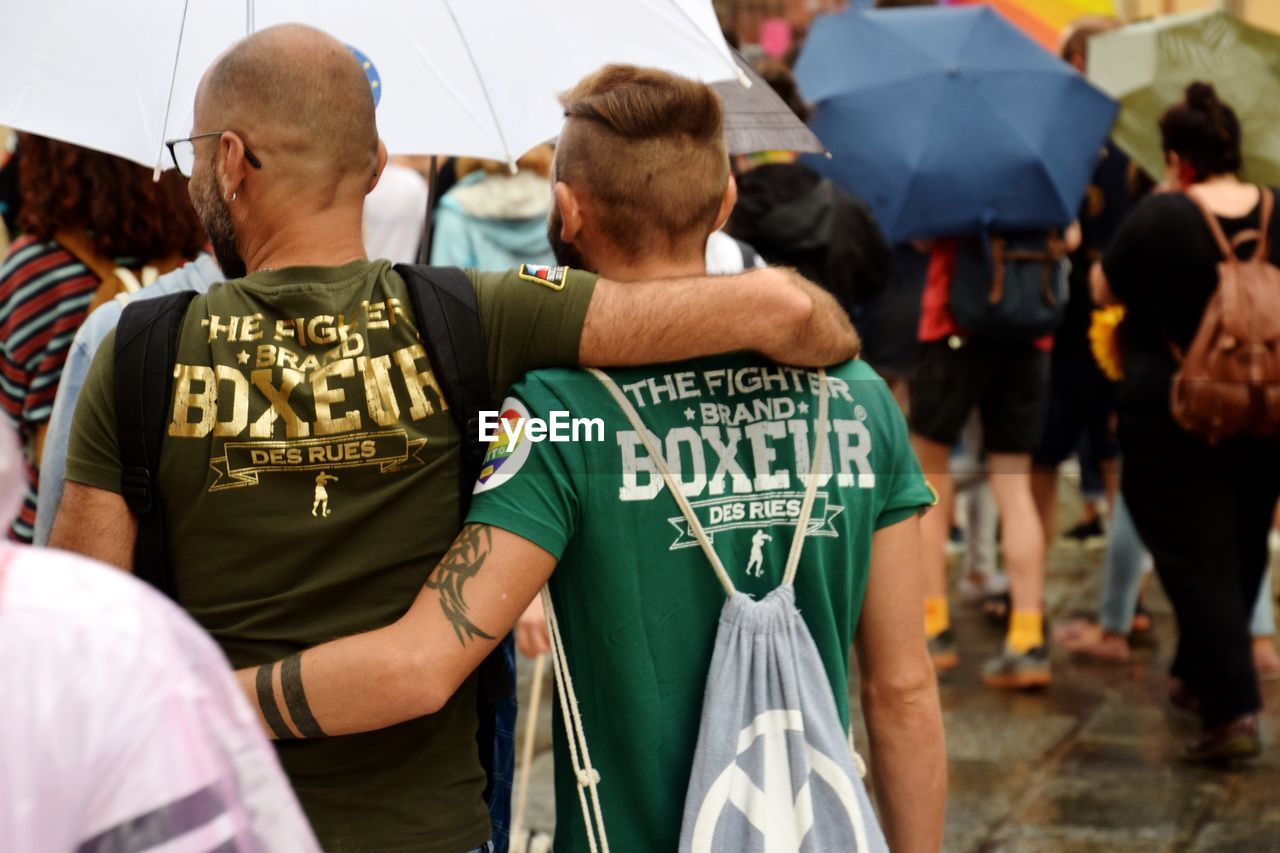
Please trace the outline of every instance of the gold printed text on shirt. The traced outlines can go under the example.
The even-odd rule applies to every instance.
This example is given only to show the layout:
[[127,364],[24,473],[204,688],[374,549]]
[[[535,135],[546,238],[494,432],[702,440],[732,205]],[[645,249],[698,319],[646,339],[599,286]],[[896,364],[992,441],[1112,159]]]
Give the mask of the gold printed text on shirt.
[[369,356],[362,336],[354,335],[344,339],[311,370],[294,369],[298,356],[283,347],[261,346],[255,368],[239,367],[236,352],[226,353],[227,363],[211,366],[176,364],[173,415],[167,434],[176,438],[233,437],[247,436],[256,439],[288,438],[293,439],[347,434],[370,428],[395,426],[406,409],[410,420],[418,421],[448,409],[421,344],[409,345],[387,355]]
[[424,465],[421,454],[427,443],[426,438],[411,438],[404,429],[350,434],[335,438],[318,438],[270,441],[228,441],[222,445],[222,455],[209,461],[216,478],[209,488],[210,492],[257,486],[261,474],[323,471],[333,469],[376,467],[381,474],[395,473]]

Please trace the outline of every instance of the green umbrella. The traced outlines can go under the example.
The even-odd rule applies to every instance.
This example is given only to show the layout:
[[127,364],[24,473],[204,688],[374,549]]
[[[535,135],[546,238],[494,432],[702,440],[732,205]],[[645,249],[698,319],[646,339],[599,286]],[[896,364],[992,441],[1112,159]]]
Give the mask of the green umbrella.
[[1089,39],[1088,74],[1091,81],[1122,104],[1112,139],[1153,177],[1160,178],[1165,168],[1157,121],[1166,109],[1183,99],[1185,87],[1195,80],[1214,84],[1221,99],[1232,106],[1242,122],[1245,179],[1273,185],[1280,184],[1280,35],[1258,29],[1225,12],[1202,12],[1169,16],[1128,26]]

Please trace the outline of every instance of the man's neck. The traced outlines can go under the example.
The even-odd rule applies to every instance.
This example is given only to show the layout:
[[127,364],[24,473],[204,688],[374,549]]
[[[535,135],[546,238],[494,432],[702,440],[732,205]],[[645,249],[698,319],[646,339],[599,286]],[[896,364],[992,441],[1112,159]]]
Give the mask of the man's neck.
[[269,233],[248,231],[242,252],[248,272],[297,266],[340,266],[349,262],[366,258],[360,213],[346,210],[332,210],[294,215]]
[[676,260],[664,259],[644,260],[634,263],[621,260],[610,260],[597,264],[596,272],[602,277],[620,282],[645,281],[706,275],[706,264],[704,255]]

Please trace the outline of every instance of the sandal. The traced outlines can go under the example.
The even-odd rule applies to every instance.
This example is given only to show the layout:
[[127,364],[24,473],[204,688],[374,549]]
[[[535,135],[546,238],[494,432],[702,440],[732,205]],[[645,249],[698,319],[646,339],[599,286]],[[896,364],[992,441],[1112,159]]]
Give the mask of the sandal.
[[1140,636],[1149,634],[1153,630],[1154,622],[1152,613],[1139,600],[1136,606],[1130,630],[1131,636]]
[[1119,635],[1107,632],[1095,623],[1082,619],[1074,619],[1056,628],[1053,633],[1054,643],[1074,656],[1110,663],[1127,663],[1130,659],[1130,649],[1127,639]]
[[1280,680],[1280,656],[1277,652],[1270,636],[1253,637],[1252,658],[1257,678],[1260,682],[1266,682]]

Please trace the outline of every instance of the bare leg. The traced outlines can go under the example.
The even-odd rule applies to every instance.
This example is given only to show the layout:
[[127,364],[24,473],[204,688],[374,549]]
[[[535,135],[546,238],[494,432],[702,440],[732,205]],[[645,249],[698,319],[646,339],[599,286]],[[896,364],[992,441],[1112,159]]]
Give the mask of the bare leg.
[[1040,519],[1032,493],[1030,456],[1026,454],[990,453],[987,459],[992,488],[1002,521],[1001,544],[1009,577],[1011,602],[1013,611],[1041,612],[1043,608],[1046,545]]
[[1056,468],[1036,466],[1031,469],[1031,489],[1044,537],[1045,549],[1049,547],[1057,530],[1056,516],[1057,512],[1057,496],[1058,472]]
[[953,515],[953,483],[949,468],[950,447],[916,435],[911,435],[912,443],[925,476],[938,494],[938,502],[922,519],[924,593],[926,598],[945,598],[947,594],[946,571],[946,547]]

